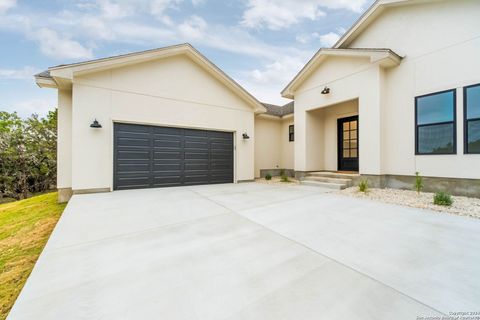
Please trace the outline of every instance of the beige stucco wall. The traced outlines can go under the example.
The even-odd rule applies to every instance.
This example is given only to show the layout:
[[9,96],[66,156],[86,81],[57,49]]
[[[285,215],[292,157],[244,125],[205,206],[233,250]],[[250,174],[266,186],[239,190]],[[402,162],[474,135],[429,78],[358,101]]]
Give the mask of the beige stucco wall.
[[57,188],[61,189],[66,188],[71,188],[72,184],[72,90],[60,89],[58,91],[58,106],[57,147]]
[[272,118],[272,119],[257,116],[255,120],[255,177],[260,177],[260,169],[271,169],[280,168],[281,164],[281,143],[280,139],[282,124],[280,120]]
[[[309,123],[306,111],[358,98],[360,119],[360,173],[371,174],[383,174],[412,175],[417,171],[426,176],[466,178],[480,179],[480,155],[463,155],[463,86],[480,83],[480,20],[477,15],[480,10],[480,1],[459,0],[455,1],[443,1],[389,8],[350,45],[357,48],[390,48],[404,56],[400,66],[384,69],[363,59],[345,58],[328,58],[318,69],[295,93],[295,121],[297,129],[297,140],[295,146],[295,169],[300,171],[312,169],[314,163],[321,164],[307,148]],[[457,155],[439,155],[415,156],[415,130],[414,97],[453,88],[457,88]],[[329,95],[319,94],[326,84],[332,89]]]
[[288,127],[289,125],[293,124],[293,117],[289,116],[282,118],[262,115],[258,115],[255,119],[255,177],[260,177],[260,169],[293,169],[294,163],[294,142],[289,142]]
[[[113,122],[123,122],[208,129],[235,132],[235,180],[250,180],[254,178],[254,115],[252,107],[204,70],[185,56],[177,56],[96,73],[75,77],[73,83],[72,144],[72,186],[74,190],[106,188],[112,188],[113,176]],[[88,126],[95,118],[102,124],[102,129],[93,129]],[[250,136],[251,140],[243,140],[241,135],[245,132]]]
[[285,116],[281,122],[281,130],[279,138],[281,146],[280,163],[280,167],[284,169],[294,169],[294,141],[289,141],[289,126],[294,125],[294,121],[293,116]]

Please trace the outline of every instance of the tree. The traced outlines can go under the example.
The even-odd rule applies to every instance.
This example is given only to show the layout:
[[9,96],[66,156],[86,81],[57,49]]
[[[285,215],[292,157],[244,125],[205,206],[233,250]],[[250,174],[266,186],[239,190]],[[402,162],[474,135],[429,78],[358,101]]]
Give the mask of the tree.
[[41,118],[34,114],[30,117],[24,120],[19,117],[16,113],[0,112],[0,197],[8,196],[18,199],[26,198],[31,193],[44,191],[49,189],[54,185],[56,178],[56,146],[57,110],[49,112],[46,118]]

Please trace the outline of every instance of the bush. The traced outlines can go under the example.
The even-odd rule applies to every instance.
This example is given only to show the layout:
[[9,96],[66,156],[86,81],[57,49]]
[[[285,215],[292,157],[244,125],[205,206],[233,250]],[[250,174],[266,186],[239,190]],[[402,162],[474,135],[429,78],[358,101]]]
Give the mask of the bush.
[[285,174],[281,175],[281,182],[288,182],[290,181],[288,176],[284,173]]
[[368,182],[368,180],[364,180],[360,181],[360,182],[358,186],[359,190],[359,191],[365,193],[367,192],[369,187]]
[[438,192],[436,193],[435,193],[433,201],[435,205],[447,206],[451,206],[452,205],[454,201],[450,194],[449,194],[445,192]]
[[420,194],[424,186],[423,181],[423,177],[419,175],[419,172],[416,172],[415,175],[416,175],[414,187],[414,190],[416,190],[417,194]]
[[265,180],[271,180],[272,178],[271,174],[269,173],[268,172],[265,176]]

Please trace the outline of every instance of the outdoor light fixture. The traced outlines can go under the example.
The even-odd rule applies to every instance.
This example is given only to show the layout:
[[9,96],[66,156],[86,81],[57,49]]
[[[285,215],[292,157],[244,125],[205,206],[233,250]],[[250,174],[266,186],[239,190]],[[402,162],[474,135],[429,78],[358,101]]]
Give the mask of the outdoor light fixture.
[[91,125],[90,123],[90,127],[93,128],[102,128],[102,126],[97,120],[96,118]]
[[325,87],[321,92],[321,94],[329,94],[330,92],[330,88],[329,88],[325,86]]
[[245,138],[245,140],[250,138],[247,133],[243,133],[242,136],[244,140]]

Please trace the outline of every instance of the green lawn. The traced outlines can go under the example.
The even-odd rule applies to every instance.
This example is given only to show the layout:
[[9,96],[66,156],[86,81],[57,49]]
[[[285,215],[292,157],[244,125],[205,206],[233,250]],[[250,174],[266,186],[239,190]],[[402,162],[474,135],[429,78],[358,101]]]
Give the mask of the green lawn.
[[22,288],[58,220],[65,207],[65,204],[57,204],[57,193],[49,193],[18,201],[4,204],[0,204],[0,319],[5,319],[15,300]]

